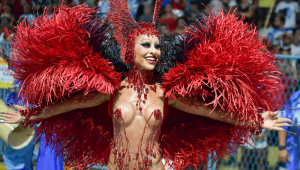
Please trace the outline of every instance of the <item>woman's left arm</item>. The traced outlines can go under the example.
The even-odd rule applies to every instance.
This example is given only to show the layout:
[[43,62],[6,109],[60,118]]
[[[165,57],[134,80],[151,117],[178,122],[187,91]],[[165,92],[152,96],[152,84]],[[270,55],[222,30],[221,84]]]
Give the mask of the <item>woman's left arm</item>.
[[[198,115],[201,116],[207,117],[215,120],[225,122],[230,124],[242,126],[247,127],[252,127],[251,124],[255,123],[256,122],[244,121],[238,121],[229,113],[218,108],[217,108],[212,111],[212,107],[206,107],[204,102],[202,101],[192,99],[185,97],[186,98],[181,98],[180,100],[176,98],[169,102],[169,106],[174,107],[185,112]],[[290,122],[291,120],[287,118],[279,118],[275,116],[279,113],[279,111],[273,112],[268,112],[268,111],[261,114],[261,116],[264,118],[262,127],[266,129],[273,130],[285,130],[281,127],[288,126],[289,126],[289,124],[283,122]]]

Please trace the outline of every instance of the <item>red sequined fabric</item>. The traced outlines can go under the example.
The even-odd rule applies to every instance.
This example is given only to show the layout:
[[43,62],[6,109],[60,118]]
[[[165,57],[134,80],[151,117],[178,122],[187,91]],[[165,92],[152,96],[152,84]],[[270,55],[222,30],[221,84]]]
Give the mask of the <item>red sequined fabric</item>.
[[[146,104],[149,92],[149,89],[155,92],[156,92],[157,86],[155,85],[156,81],[156,79],[152,72],[153,71],[140,70],[137,68],[132,68],[129,72],[125,73],[125,74],[128,79],[128,83],[130,84],[126,87],[129,88],[127,89],[132,88],[137,92],[138,96],[138,100],[136,103],[136,110],[138,110],[142,113],[142,109],[141,104]],[[132,67],[137,67],[134,63]],[[149,85],[149,88],[145,87],[147,86]]]
[[[115,30],[113,36],[120,46],[121,50],[121,58],[127,63],[131,64],[131,70],[125,74],[128,79],[129,85],[127,88],[133,88],[138,94],[139,99],[136,104],[137,110],[142,111],[142,107],[139,106],[143,103],[145,104],[147,99],[147,94],[149,93],[149,89],[145,88],[146,85],[151,85],[150,88],[151,90],[156,91],[156,86],[155,84],[156,80],[151,71],[145,71],[139,69],[135,62],[135,44],[136,38],[140,35],[145,34],[149,36],[153,35],[160,39],[158,30],[155,29],[155,23],[137,22],[134,21],[129,11],[127,4],[127,0],[110,0],[110,9],[107,15],[107,20],[111,22],[114,26]],[[155,8],[156,15],[159,11],[160,7],[156,6]],[[156,2],[156,5],[161,5],[162,1],[160,0]],[[153,17],[157,19],[157,15]]]
[[[113,119],[114,137],[112,145],[112,149],[114,156],[114,160],[117,165],[118,169],[126,169],[129,165],[129,161],[132,161],[129,151],[130,147],[138,147],[138,151],[135,155],[135,161],[136,159],[134,170],[138,169],[149,170],[152,163],[152,157],[156,157],[156,153],[162,153],[158,143],[160,135],[162,123],[163,123],[162,118],[162,112],[158,109],[154,110],[151,115],[146,122],[143,131],[143,133],[138,146],[131,146],[126,134],[125,124],[122,115],[121,109],[116,108],[113,114]],[[143,152],[142,147],[142,141],[145,136],[145,132],[148,125],[149,121],[153,117],[156,119],[151,127],[151,131],[146,143],[146,152]],[[126,144],[121,139],[125,137]],[[125,132],[122,138],[121,131]],[[121,124],[118,123],[121,122]]]
[[155,7],[153,15],[153,23],[156,23],[159,19],[159,17],[160,9],[164,0],[156,0],[155,5]]
[[[129,152],[130,147],[130,143],[127,137],[124,120],[122,116],[122,114],[121,109],[119,109],[117,108],[113,114],[112,116],[113,120],[113,128],[114,134],[112,146],[112,150],[115,157],[115,163],[116,163],[118,168],[120,169],[124,169],[128,167],[129,165],[129,161],[131,160],[130,151]],[[121,131],[123,131],[126,139],[126,143],[123,143],[123,142],[120,130]],[[121,121],[121,125],[117,122],[120,121]]]

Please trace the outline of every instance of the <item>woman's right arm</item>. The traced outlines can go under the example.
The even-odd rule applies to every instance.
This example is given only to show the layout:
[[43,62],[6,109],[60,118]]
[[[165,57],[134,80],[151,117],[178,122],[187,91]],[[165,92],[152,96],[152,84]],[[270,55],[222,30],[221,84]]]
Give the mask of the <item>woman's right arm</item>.
[[[32,121],[37,120],[44,119],[61,114],[72,111],[78,109],[91,107],[99,105],[109,100],[110,96],[110,94],[97,93],[95,91],[94,93],[90,93],[87,95],[79,94],[72,97],[62,102],[57,103],[53,106],[46,108],[43,109],[41,114],[29,117],[26,120]],[[1,115],[2,124],[3,123],[19,123],[25,120],[25,118],[26,117],[21,116],[20,112],[15,112],[9,111],[4,114]],[[15,109],[19,110],[19,111],[27,109],[24,106],[14,105]]]

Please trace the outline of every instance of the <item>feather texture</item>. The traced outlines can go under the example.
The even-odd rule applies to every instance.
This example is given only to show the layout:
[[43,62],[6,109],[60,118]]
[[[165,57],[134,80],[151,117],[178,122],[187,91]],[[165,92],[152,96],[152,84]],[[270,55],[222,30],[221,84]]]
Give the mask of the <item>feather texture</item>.
[[[261,40],[255,29],[250,28],[250,26],[244,23],[233,14],[225,14],[221,11],[219,17],[212,15],[198,23],[186,28],[183,37],[185,38],[184,42],[185,46],[193,45],[193,48],[187,47],[192,50],[186,51],[187,61],[182,64],[178,64],[163,76],[163,82],[162,86],[166,89],[166,97],[172,99],[176,93],[182,96],[188,95],[191,98],[197,98],[204,101],[214,108],[219,107],[223,110],[233,113],[233,117],[237,116],[239,120],[252,120],[257,121],[257,113],[267,110],[276,109],[278,104],[272,95],[277,93],[281,86],[279,78],[280,72],[276,70],[276,64],[273,54],[267,50],[265,44],[261,43]],[[211,101],[205,100],[209,96],[215,98]],[[193,43],[196,39],[198,43]]]
[[[278,93],[281,87],[279,78],[280,72],[276,70],[276,64],[273,54],[267,50],[265,44],[261,43],[260,38],[255,29],[244,23],[233,14],[225,14],[221,11],[218,18],[212,14],[209,18],[204,17],[200,18],[199,22],[187,27],[182,35],[184,48],[182,58],[184,62],[179,63],[162,76],[163,81],[162,86],[165,91],[165,96],[171,100],[178,94],[182,97],[189,97],[195,99],[204,101],[207,107],[213,108],[214,111],[217,108],[228,112],[232,118],[242,122],[248,122],[259,123],[262,121],[258,113],[260,113],[278,108],[280,103],[274,98],[274,94]],[[237,145],[242,145],[249,142],[255,134],[260,132],[259,127],[255,126],[256,129],[232,125],[200,116],[188,114],[172,108],[170,109],[162,127],[162,131],[160,141],[163,152],[163,156],[171,165],[174,169],[182,169],[190,165],[195,167],[207,165],[209,154],[211,160],[216,161],[218,157],[223,157],[233,152]],[[189,104],[193,107],[192,103]]]
[[46,107],[52,105],[73,93],[83,90],[85,94],[96,90],[102,93],[112,93],[118,88],[122,74],[113,71],[113,66],[108,63],[100,53],[95,53],[93,49],[89,44],[89,32],[82,27],[92,20],[91,14],[95,12],[95,10],[81,6],[75,8],[63,7],[58,9],[50,19],[45,15],[41,18],[38,18],[31,28],[25,24],[18,25],[17,32],[13,46],[13,56],[15,72],[15,77],[23,84],[21,88],[21,96],[30,104],[36,105],[41,104]]
[[[18,25],[13,48],[13,66],[15,71],[14,76],[22,85],[19,95],[28,107],[28,110],[22,115],[27,118],[40,113],[35,111],[36,107],[41,108],[53,106],[58,102],[66,100],[71,96],[78,93],[82,93],[86,94],[92,91],[97,91],[100,93],[112,93],[117,90],[121,81],[121,73],[114,72],[114,68],[101,54],[101,46],[106,45],[104,36],[107,30],[102,21],[95,19],[92,14],[97,11],[83,6],[79,6],[72,8],[63,6],[55,11],[50,19],[46,12],[42,18],[38,18],[30,27],[24,23]],[[43,120],[37,130],[37,136],[42,133],[46,135],[46,141],[48,146],[52,147],[57,154],[61,153],[66,166],[82,169],[98,164],[107,165],[111,147],[110,142],[112,139],[112,124],[110,116],[108,114],[108,106],[107,103],[95,107],[80,109]],[[33,124],[37,123],[41,120],[37,120],[29,123]],[[98,48],[96,53],[93,47]]]

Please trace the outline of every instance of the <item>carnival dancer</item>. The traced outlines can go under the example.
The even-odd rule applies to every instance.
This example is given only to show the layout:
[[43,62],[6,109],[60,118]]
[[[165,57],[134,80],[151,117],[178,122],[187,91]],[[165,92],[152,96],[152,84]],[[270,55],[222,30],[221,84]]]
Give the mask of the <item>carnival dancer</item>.
[[24,126],[42,122],[37,131],[46,135],[47,145],[54,145],[56,153],[61,153],[67,166],[83,169],[97,164],[107,165],[109,169],[165,169],[162,161],[163,157],[169,167],[175,169],[183,169],[190,165],[195,166],[207,165],[209,153],[213,161],[226,155],[238,145],[249,143],[248,138],[259,134],[262,128],[274,130],[283,130],[281,126],[288,126],[289,119],[275,117],[279,113],[271,111],[279,106],[271,95],[277,93],[280,85],[278,75],[280,75],[274,64],[274,55],[261,43],[256,31],[237,19],[236,15],[220,13],[218,18],[213,14],[207,18],[203,17],[196,23],[185,29],[182,35],[161,39],[158,32],[155,28],[162,0],[156,0],[153,23],[135,22],[129,12],[126,0],[110,0],[110,9],[106,18],[111,25],[94,16],[95,10],[81,6],[72,8],[64,6],[56,10],[50,19],[45,16],[36,19],[32,28],[19,24],[15,38],[16,44],[13,44],[15,78],[22,82],[20,93],[26,106],[14,106],[22,113],[7,112],[2,119],[7,123],[22,122]]

